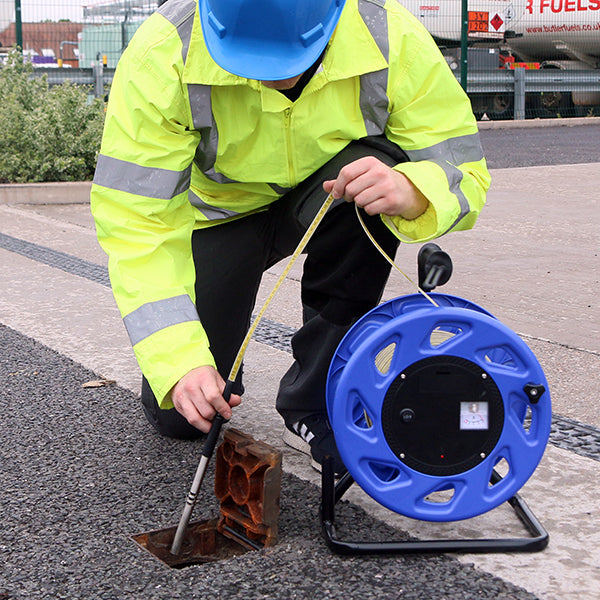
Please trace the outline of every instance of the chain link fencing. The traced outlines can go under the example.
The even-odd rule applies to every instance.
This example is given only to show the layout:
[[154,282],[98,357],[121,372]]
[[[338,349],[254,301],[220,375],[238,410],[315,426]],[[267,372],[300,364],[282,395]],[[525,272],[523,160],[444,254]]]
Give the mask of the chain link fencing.
[[[402,4],[423,24],[436,40],[449,65],[471,98],[477,119],[509,119],[596,116],[600,115],[600,0],[400,0]],[[142,22],[163,3],[176,0],[58,0],[51,2],[39,0],[0,0],[0,45],[5,52],[17,44],[38,70],[44,69],[51,82],[59,83],[67,78],[79,83],[94,83],[100,96],[123,51]]]

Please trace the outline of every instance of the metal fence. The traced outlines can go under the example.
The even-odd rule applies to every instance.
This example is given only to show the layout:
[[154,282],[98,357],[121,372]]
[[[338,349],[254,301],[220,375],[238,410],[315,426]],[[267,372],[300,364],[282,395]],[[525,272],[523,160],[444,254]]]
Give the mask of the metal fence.
[[[400,0],[402,4],[417,17],[435,38],[448,63],[471,98],[475,114],[482,119],[600,115],[600,0]],[[139,26],[164,0],[0,0],[0,45],[4,50],[18,44],[38,69],[45,69],[51,81],[59,82],[68,77],[81,83],[93,83],[100,94],[103,83],[108,82],[122,52]]]
[[16,44],[22,48],[25,55],[31,59],[35,66],[47,68],[92,68],[95,63],[102,62],[108,67],[114,67],[138,27],[162,2],[155,0],[119,0],[115,1],[73,0],[55,0],[51,2],[38,0],[0,0],[0,46],[7,48]]

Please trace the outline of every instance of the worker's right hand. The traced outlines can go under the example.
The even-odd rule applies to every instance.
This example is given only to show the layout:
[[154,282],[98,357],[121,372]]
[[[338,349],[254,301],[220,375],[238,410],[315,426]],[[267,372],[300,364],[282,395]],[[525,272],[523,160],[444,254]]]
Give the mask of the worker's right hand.
[[363,209],[369,215],[383,214],[390,216],[399,216],[407,220],[412,220],[423,214],[428,207],[429,201],[411,181],[403,173],[399,172],[388,166],[373,156],[365,156],[345,165],[340,171],[336,179],[323,182],[324,191],[333,195],[334,199],[343,198],[349,202],[354,202]]
[[210,430],[212,421],[218,411],[225,419],[230,419],[232,415],[231,408],[237,406],[241,403],[240,395],[230,394],[229,403],[222,396],[226,383],[213,366],[203,366],[194,369],[184,375],[171,391],[171,397],[176,410],[185,417],[191,425],[206,433]]

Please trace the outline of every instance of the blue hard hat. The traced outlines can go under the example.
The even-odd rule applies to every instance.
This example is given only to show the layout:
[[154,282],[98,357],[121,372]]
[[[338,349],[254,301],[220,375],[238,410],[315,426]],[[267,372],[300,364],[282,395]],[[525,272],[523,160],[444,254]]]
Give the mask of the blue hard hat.
[[320,56],[334,31],[346,0],[199,0],[200,12],[203,33],[207,47],[212,58],[223,69],[238,76],[260,80],[280,80],[294,77],[306,71]]

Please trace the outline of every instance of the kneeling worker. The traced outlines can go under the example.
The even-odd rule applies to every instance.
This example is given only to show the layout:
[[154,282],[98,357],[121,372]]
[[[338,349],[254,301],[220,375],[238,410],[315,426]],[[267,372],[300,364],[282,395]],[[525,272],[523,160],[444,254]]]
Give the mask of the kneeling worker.
[[334,455],[336,472],[344,470],[326,414],[325,387],[329,363],[341,339],[356,320],[380,302],[390,267],[360,228],[353,203],[364,209],[367,226],[389,257],[394,255],[399,241],[424,242],[454,230],[471,228],[484,204],[489,178],[470,104],[426,29],[395,0],[169,0],[141,25],[118,64],[111,89],[104,134],[90,200],[100,243],[108,255],[113,290],[143,375],[142,401],[148,421],[163,435],[190,439],[207,432],[217,411],[229,419],[243,391],[240,371],[229,405],[222,396],[225,381],[249,325],[263,271],[292,253],[328,192],[337,199],[307,245],[301,290],[303,325],[292,339],[294,362],[281,381],[275,406],[286,424],[286,441],[310,454],[317,465],[326,454]]

